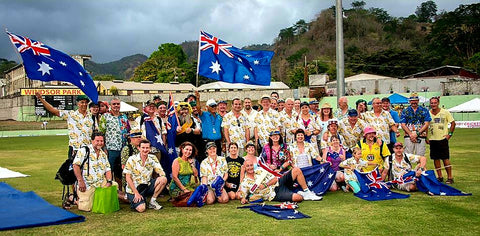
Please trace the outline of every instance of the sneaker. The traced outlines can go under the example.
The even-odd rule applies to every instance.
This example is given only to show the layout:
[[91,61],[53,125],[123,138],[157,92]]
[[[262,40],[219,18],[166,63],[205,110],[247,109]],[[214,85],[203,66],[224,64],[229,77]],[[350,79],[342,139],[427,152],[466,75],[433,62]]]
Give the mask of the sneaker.
[[306,191],[308,192],[304,192],[303,196],[304,198],[304,200],[309,200],[316,201],[321,200],[324,198],[320,196],[317,196],[314,192],[310,191]]
[[305,192],[300,190],[300,191],[297,192],[297,194],[302,195],[300,196],[304,197]]
[[451,179],[446,179],[448,180],[444,183],[449,184],[453,184],[454,182],[453,178]]
[[161,210],[163,207],[159,204],[157,203],[159,202],[154,201],[150,201],[149,206],[150,209]]
[[348,193],[346,192],[350,192],[349,191],[346,186],[341,186],[341,188],[344,192]]

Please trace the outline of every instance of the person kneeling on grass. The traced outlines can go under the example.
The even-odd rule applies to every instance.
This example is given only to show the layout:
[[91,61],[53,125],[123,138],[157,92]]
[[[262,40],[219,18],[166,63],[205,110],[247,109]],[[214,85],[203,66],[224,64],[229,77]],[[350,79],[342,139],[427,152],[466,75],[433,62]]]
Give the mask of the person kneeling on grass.
[[[150,201],[148,207],[157,210],[162,209],[162,206],[157,203],[156,199],[165,187],[167,180],[164,172],[159,162],[155,156],[151,154],[149,154],[151,150],[151,143],[147,140],[141,140],[139,146],[140,153],[132,156],[128,159],[123,172],[126,176],[127,185],[126,190],[128,199],[131,205],[131,208],[136,210],[138,212],[144,212],[146,209],[146,199],[148,196],[152,196]],[[155,178],[151,178],[154,170],[160,177]]]
[[[358,171],[363,172],[363,167],[369,166],[369,162],[363,159],[362,158],[362,151],[359,147],[354,147],[353,149],[352,158],[347,159],[341,162],[339,166],[343,168],[344,168],[344,176],[347,187],[345,188],[341,188],[346,192],[350,191],[349,190],[349,189],[353,190],[354,194],[360,191],[360,186],[357,178],[354,172],[354,169]],[[377,164],[371,163],[371,165],[375,165]]]
[[[393,145],[394,155],[385,160],[384,167],[384,171],[383,175],[388,175],[388,180],[397,180],[402,179],[403,175],[413,170],[418,178],[424,170],[425,172],[426,161],[426,157],[417,155],[404,153],[404,147],[402,143],[398,142]],[[417,189],[415,182],[410,182],[406,183],[396,183],[391,186],[399,190],[409,191],[416,191]],[[419,163],[414,169],[412,164],[417,164],[415,163]]]
[[[278,178],[271,173],[260,167],[254,172],[254,165],[250,160],[246,160],[245,163],[246,174],[240,186],[239,192],[241,197],[241,203],[244,204],[261,199],[271,201],[278,201],[282,202],[287,201],[300,202],[304,200],[321,200],[323,197],[318,196],[313,192],[308,189],[303,173],[298,167],[294,167],[291,171],[285,173],[282,177]],[[293,192],[295,181],[301,186],[303,190],[296,193]]]
[[224,180],[228,178],[228,166],[225,158],[221,156],[217,156],[217,147],[215,142],[209,142],[206,144],[207,158],[203,160],[200,166],[201,183],[210,186],[207,195],[207,199],[206,203],[209,205],[214,203],[216,199],[220,203],[226,203],[229,201],[229,197],[226,191],[221,184],[217,185],[215,184],[220,177]]

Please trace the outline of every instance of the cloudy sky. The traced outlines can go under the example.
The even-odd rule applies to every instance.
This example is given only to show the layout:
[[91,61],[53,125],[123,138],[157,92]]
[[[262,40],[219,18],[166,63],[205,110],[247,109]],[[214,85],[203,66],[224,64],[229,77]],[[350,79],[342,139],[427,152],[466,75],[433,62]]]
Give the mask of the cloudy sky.
[[[178,43],[185,41],[198,39],[199,30],[203,30],[220,38],[238,47],[242,47],[251,44],[272,43],[280,30],[290,26],[300,19],[311,21],[322,10],[335,4],[335,0],[148,0],[93,0],[89,1],[71,0],[0,0],[0,25],[11,32],[34,39],[69,54],[90,54],[96,62],[109,62],[132,54],[141,53],[149,56],[160,44],[169,42]],[[364,0],[367,4],[366,8],[374,7],[383,8],[396,17],[407,16],[414,13],[416,8],[425,0]],[[0,57],[19,61],[6,35],[0,36]],[[452,11],[460,4],[468,4],[478,2],[478,0],[436,0],[438,10]],[[344,8],[351,8],[351,0],[343,0]]]

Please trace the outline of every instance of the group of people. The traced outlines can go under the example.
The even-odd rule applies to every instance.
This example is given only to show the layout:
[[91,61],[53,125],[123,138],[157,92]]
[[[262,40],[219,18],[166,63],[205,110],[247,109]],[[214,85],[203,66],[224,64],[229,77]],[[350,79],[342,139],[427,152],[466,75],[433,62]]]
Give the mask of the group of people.
[[[200,185],[208,185],[205,204],[222,203],[237,199],[244,203],[259,199],[281,201],[321,200],[320,196],[309,190],[301,168],[328,162],[336,174],[330,191],[340,190],[358,192],[360,188],[353,170],[365,172],[378,170],[386,181],[397,178],[411,170],[416,170],[418,176],[426,168],[425,147],[430,143],[430,156],[434,163],[439,181],[443,181],[441,161],[447,172],[447,184],[454,183],[449,158],[448,141],[455,131],[455,123],[450,113],[439,106],[440,98],[434,97],[430,99],[430,110],[418,105],[418,94],[412,93],[409,99],[410,106],[399,113],[391,109],[389,98],[373,98],[372,109],[368,110],[367,100],[356,100],[356,107],[350,108],[346,97],[340,98],[336,112],[328,102],[320,106],[316,98],[305,101],[290,98],[282,99],[276,91],[262,96],[255,107],[251,98],[236,98],[231,101],[231,110],[228,112],[228,102],[208,99],[203,110],[200,101],[200,93],[189,95],[172,109],[158,96],[146,102],[141,116],[134,120],[129,120],[126,115],[120,113],[120,99],[114,98],[109,102],[90,103],[87,96],[77,96],[77,110],[71,111],[58,110],[44,100],[40,94],[35,95],[49,112],[67,120],[69,132],[69,156],[74,162],[74,169],[77,179],[77,191],[84,192],[90,187],[110,186],[115,183],[136,211],[142,212],[149,208],[158,210],[163,207],[155,200],[163,192],[169,192],[173,201],[189,195]],[[416,190],[415,183],[395,185],[399,190],[412,191]],[[405,144],[397,142],[396,138],[400,135],[399,126],[405,132]],[[85,159],[89,159],[89,165],[82,165]],[[85,152],[84,146],[89,147],[90,152]],[[225,184],[217,184],[220,178]],[[303,190],[294,192],[298,186]],[[145,200],[151,195],[150,201]]]

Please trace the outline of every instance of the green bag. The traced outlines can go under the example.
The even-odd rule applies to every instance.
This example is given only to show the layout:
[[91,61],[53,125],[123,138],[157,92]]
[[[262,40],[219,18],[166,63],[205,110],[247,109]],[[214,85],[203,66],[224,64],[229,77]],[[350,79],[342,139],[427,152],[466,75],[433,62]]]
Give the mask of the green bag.
[[92,212],[97,213],[103,213],[101,214],[111,213],[119,210],[120,208],[117,193],[117,186],[109,186],[111,187],[103,188],[96,188],[94,198],[92,210]]

